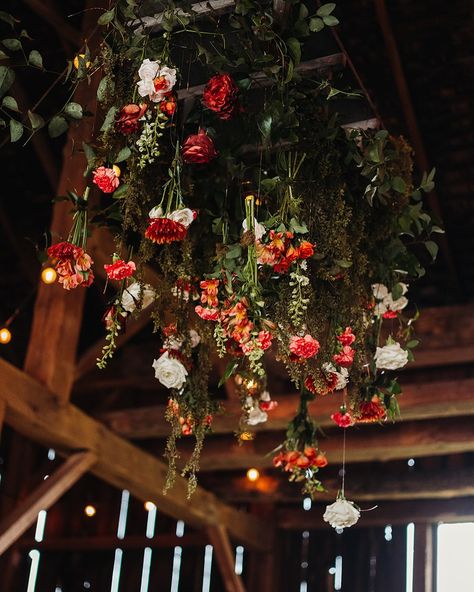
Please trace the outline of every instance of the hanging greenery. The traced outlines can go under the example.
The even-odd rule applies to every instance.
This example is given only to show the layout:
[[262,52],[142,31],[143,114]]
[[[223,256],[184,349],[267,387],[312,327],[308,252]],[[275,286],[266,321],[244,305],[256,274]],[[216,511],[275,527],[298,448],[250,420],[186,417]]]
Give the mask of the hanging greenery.
[[[324,4],[313,15],[303,1],[287,0],[288,16],[283,20],[271,1],[238,0],[223,12],[211,1],[205,8],[185,2],[119,0],[98,18],[104,38],[99,55],[81,54],[71,61],[70,75],[73,82],[87,81],[94,72],[101,71],[97,96],[104,118],[94,144],[83,146],[87,161],[85,183],[98,186],[102,194],[101,212],[89,222],[108,225],[117,235],[117,251],[105,271],[118,290],[104,317],[108,335],[99,367],[104,367],[114,352],[116,336],[125,328],[126,318],[155,303],[156,359],[150,359],[150,371],[169,391],[168,419],[171,433],[166,450],[170,468],[168,486],[172,486],[178,459],[177,439],[187,435],[196,437],[195,451],[183,470],[193,493],[201,448],[219,407],[207,386],[213,356],[225,357],[229,364],[221,381],[235,380],[243,410],[236,436],[246,440],[255,425],[265,421],[276,405],[266,387],[266,357],[272,354],[283,364],[301,397],[301,404],[273,461],[314,496],[322,487],[318,473],[328,462],[318,446],[317,428],[308,410],[309,401],[344,390],[344,405],[331,416],[344,429],[361,422],[380,422],[397,415],[400,388],[395,374],[413,358],[413,320],[405,316],[408,286],[423,274],[420,245],[434,258],[437,250],[430,233],[440,231],[423,208],[421,195],[432,188],[433,172],[417,186],[412,176],[411,149],[402,138],[391,137],[386,131],[343,130],[331,105],[332,97],[353,99],[356,94],[336,88],[320,72],[301,67],[301,55],[308,38],[337,23],[333,3]],[[89,285],[94,277],[85,263],[84,229],[73,232],[58,256],[58,244],[49,249],[66,289]],[[81,107],[69,107],[48,124],[54,136]],[[152,287],[143,280],[146,265],[154,269],[159,280]],[[86,199],[76,199],[82,221]]]

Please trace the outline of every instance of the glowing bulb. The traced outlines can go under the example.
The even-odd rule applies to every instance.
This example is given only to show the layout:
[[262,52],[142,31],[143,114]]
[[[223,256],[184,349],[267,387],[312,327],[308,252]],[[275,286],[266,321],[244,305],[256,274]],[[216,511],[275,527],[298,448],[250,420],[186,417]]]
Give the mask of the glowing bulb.
[[[84,61],[86,57],[85,54],[80,54],[76,55],[73,61],[74,68],[77,70],[79,69],[79,59],[81,59],[81,61]],[[91,63],[90,61],[86,61],[85,63],[85,67],[88,68],[90,67]]]
[[46,284],[51,284],[55,282],[57,277],[57,273],[55,269],[51,267],[47,267],[43,269],[41,273],[41,277],[42,281]]
[[145,509],[149,512],[154,510],[155,508],[156,510],[156,506],[153,502],[149,501],[146,501],[144,504]]
[[88,504],[84,509],[84,512],[87,517],[91,517],[95,516],[96,512],[96,508],[92,505]]
[[8,344],[11,340],[12,335],[8,328],[4,327],[5,328],[0,329],[0,343],[4,344]]
[[246,476],[249,481],[254,482],[258,480],[260,476],[260,472],[255,468],[250,468],[247,472]]
[[120,177],[121,171],[120,167],[115,164],[112,167],[112,168],[115,173],[117,177]]
[[245,431],[241,433],[240,433],[239,437],[241,441],[250,441],[254,439],[254,434],[250,432],[246,431]]

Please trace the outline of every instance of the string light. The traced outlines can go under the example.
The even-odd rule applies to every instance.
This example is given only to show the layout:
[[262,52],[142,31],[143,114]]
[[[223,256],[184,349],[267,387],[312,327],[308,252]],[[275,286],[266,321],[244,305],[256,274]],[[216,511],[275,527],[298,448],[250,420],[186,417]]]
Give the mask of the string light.
[[250,432],[246,431],[239,433],[239,439],[242,441],[250,441],[254,439],[254,434]]
[[251,468],[247,471],[246,475],[248,480],[252,482],[254,482],[258,480],[260,476],[260,472],[255,468]]
[[89,504],[84,508],[84,513],[87,517],[91,517],[95,516],[96,512],[96,508],[93,505]]
[[121,174],[121,170],[119,166],[115,164],[114,164],[112,168],[118,178]]
[[146,501],[144,504],[145,509],[149,512],[154,511],[152,510],[156,509],[156,505],[152,502],[150,501]]
[[3,327],[0,331],[0,343],[4,344],[8,344],[11,340],[12,335],[10,331],[7,327]]
[[42,282],[48,285],[53,283],[55,282],[57,277],[57,273],[55,269],[51,267],[47,267],[42,270],[41,275]]
[[79,69],[79,59],[80,61],[80,58],[83,63],[85,61],[85,64],[86,69],[90,67],[91,63],[90,61],[86,61],[85,60],[86,59],[86,55],[84,54],[79,54],[77,55],[76,55],[73,61],[74,68],[77,70]]

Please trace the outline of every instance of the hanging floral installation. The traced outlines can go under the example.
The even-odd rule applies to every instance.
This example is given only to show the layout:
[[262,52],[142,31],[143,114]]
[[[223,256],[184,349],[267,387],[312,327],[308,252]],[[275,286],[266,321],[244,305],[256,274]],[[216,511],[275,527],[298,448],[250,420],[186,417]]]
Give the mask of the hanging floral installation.
[[[99,54],[92,56],[87,48],[71,62],[69,75],[74,82],[88,83],[94,74],[101,77],[96,93],[103,118],[94,144],[84,145],[86,186],[83,197],[70,194],[76,211],[70,236],[47,250],[65,289],[88,287],[94,281],[93,264],[87,252],[87,238],[95,224],[106,225],[115,233],[117,247],[104,271],[117,292],[104,313],[106,341],[98,366],[103,369],[114,353],[117,335],[126,330],[127,319],[152,306],[157,350],[150,357],[150,371],[169,391],[166,417],[171,426],[166,452],[170,468],[167,486],[172,487],[177,468],[179,438],[193,436],[197,445],[181,473],[189,478],[189,493],[194,490],[203,442],[221,405],[207,387],[214,358],[223,356],[228,364],[221,381],[234,380],[241,400],[243,414],[235,432],[241,441],[252,437],[252,427],[267,420],[277,404],[267,389],[266,360],[271,355],[283,365],[300,396],[300,405],[279,449],[273,451],[275,463],[312,496],[324,488],[318,476],[327,463],[308,404],[321,397],[343,393],[343,407],[335,400],[333,421],[344,430],[363,422],[382,422],[397,416],[400,388],[396,375],[414,356],[413,318],[405,314],[409,286],[423,275],[424,246],[433,259],[437,249],[429,234],[440,231],[423,208],[421,195],[433,187],[433,173],[417,184],[412,177],[412,151],[405,141],[382,131],[341,128],[332,97],[354,99],[354,93],[336,88],[323,73],[300,68],[306,42],[338,23],[332,2],[311,13],[305,2],[288,1],[288,16],[283,20],[270,1],[237,0],[224,15],[211,9],[195,12],[192,3],[118,1],[98,18],[104,37]],[[66,129],[64,113],[48,123],[53,136]],[[146,267],[152,267],[159,281],[151,285],[144,280]],[[101,196],[92,209],[87,195],[94,186]],[[358,518],[356,507],[347,508],[347,525]]]

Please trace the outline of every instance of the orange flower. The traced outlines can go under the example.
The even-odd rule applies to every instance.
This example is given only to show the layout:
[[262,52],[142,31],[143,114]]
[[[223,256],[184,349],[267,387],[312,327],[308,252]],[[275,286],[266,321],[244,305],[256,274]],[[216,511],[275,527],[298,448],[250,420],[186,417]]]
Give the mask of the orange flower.
[[314,253],[314,245],[311,243],[307,241],[302,241],[298,249],[298,257],[301,259],[306,259],[312,257]]

